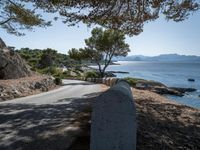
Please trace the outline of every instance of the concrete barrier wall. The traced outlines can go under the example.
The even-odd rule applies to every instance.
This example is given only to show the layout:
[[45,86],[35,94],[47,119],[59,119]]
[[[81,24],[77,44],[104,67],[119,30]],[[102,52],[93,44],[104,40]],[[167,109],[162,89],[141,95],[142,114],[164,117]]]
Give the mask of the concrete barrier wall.
[[90,149],[93,150],[136,150],[136,113],[132,92],[128,83],[124,81],[116,80],[109,79],[109,80],[105,79],[107,80],[103,80],[103,83],[108,84],[115,82],[116,84],[111,88],[107,91],[102,94],[97,98],[93,108],[91,126],[91,138]]
[[122,79],[116,78],[109,78],[111,77],[107,78],[91,78],[77,77],[69,77],[66,79],[75,80],[79,80],[91,82],[95,83],[104,84],[108,86],[112,86],[115,85],[116,81],[120,80]]

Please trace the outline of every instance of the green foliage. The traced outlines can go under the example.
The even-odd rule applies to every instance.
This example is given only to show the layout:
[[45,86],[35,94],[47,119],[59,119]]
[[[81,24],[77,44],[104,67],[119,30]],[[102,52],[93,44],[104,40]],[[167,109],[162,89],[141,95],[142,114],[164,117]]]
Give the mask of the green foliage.
[[60,19],[65,23],[66,23],[70,26],[75,26],[78,22],[82,22],[88,25],[97,24],[106,28],[115,29],[119,30],[129,35],[136,35],[140,34],[143,30],[144,24],[157,19],[161,16],[165,16],[167,20],[182,21],[188,18],[188,16],[196,11],[200,8],[200,4],[199,0],[142,0],[144,1],[136,0],[108,0],[110,1],[104,0],[51,0],[0,0],[0,27],[6,29],[8,33],[19,34],[18,30],[25,29],[32,29],[33,26],[47,26],[50,24],[44,21],[40,15],[38,15],[41,11],[49,13],[53,13],[56,15],[55,20]]
[[62,79],[60,77],[56,77],[54,81],[56,85],[62,85]]
[[36,7],[52,13],[58,12],[63,20],[63,22],[71,26],[75,25],[79,22],[85,23],[89,25],[94,24],[98,24],[104,27],[109,28],[116,29],[124,32],[130,35],[137,35],[143,31],[143,27],[145,23],[158,19],[161,15],[166,17],[166,19],[170,19],[176,21],[181,21],[188,18],[187,17],[191,14],[199,9],[200,4],[199,0],[142,0],[144,1],[132,0],[128,1],[122,0],[77,0],[79,1],[71,0],[50,0],[46,1],[36,0],[22,0],[20,1],[32,2]]
[[33,50],[28,48],[23,48],[19,50],[16,50],[17,53],[25,60],[26,60],[27,63],[33,68],[37,68],[37,66],[41,57],[42,53],[42,50],[36,49]]
[[99,77],[98,73],[97,73],[93,71],[93,73],[91,70],[90,72],[86,72],[85,74],[85,78],[98,78]]
[[27,63],[31,66],[31,70],[34,71],[36,71],[42,74],[47,74],[55,76],[53,77],[57,77],[64,78],[66,75],[61,71],[63,70],[57,69],[61,66],[59,65],[70,66],[70,60],[68,56],[64,54],[57,53],[57,51],[52,49],[47,49],[43,50],[35,49],[23,48],[15,51],[22,57],[22,58],[26,60]]
[[41,73],[42,74],[46,74],[54,76],[56,79],[56,77],[61,78],[65,78],[66,76],[66,74],[62,72],[63,71],[55,67],[46,67],[48,68],[38,69],[37,68],[37,72]]
[[[52,49],[44,49],[46,50],[35,49],[23,48],[19,50],[16,50],[17,53],[20,54],[21,57],[26,60],[26,61],[31,67],[36,69],[41,68],[49,67],[52,66],[59,67],[60,64],[64,64],[62,65],[68,66],[70,62],[70,60],[68,56],[64,54],[57,53],[57,51]],[[47,61],[49,60],[50,62]],[[46,56],[46,60],[45,58]]]
[[[89,38],[85,40],[86,47],[84,48],[86,49],[80,49],[78,50],[74,49],[70,51],[70,54],[75,54],[70,56],[78,56],[83,59],[87,59],[91,61],[92,62],[97,64],[99,68],[99,70],[101,77],[104,77],[105,71],[106,69],[110,64],[113,57],[114,56],[126,56],[130,50],[129,47],[130,46],[126,43],[125,42],[125,36],[122,32],[115,30],[110,29],[108,30],[104,30],[101,28],[94,28],[92,31],[92,36]],[[103,67],[101,66],[102,64],[103,62]]]
[[38,69],[37,70],[38,72],[42,74],[48,74],[53,75],[58,73],[56,67],[46,67],[48,68]]
[[44,68],[48,67],[53,66],[55,65],[56,55],[57,55],[57,51],[49,48],[44,50],[43,49],[41,57],[39,61],[39,68]]
[[31,10],[26,4],[21,1],[23,0],[14,0],[16,1],[8,0],[4,0],[0,2],[0,28],[6,29],[7,33],[13,34],[18,36],[23,35],[25,35],[21,32],[20,31],[25,29],[32,30],[34,26],[35,27],[43,27],[50,26],[50,22],[48,22],[44,21],[40,15],[36,13],[34,8]]
[[70,58],[74,60],[81,61],[82,57],[82,55],[80,51],[80,50],[73,48],[72,49],[68,51],[68,54]]
[[127,77],[123,79],[125,80],[133,87],[135,87],[138,81],[139,80],[141,79],[138,79],[130,77]]

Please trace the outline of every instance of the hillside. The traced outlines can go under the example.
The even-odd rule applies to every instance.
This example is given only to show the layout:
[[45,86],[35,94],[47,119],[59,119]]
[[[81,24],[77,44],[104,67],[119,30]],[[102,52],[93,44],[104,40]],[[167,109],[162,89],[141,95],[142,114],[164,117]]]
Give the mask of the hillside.
[[40,68],[45,68],[47,66],[60,66],[62,64],[66,66],[69,62],[70,61],[69,57],[65,54],[57,53],[57,51],[49,48],[43,50],[39,49],[21,48],[20,50],[16,50],[16,51],[33,69]]

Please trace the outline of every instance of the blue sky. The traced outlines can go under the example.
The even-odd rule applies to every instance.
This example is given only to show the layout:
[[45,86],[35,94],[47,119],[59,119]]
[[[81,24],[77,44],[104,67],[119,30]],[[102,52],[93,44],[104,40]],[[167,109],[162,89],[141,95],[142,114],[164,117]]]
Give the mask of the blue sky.
[[[126,41],[130,45],[131,51],[128,55],[140,55],[153,56],[157,55],[162,54],[176,53],[186,55],[196,55],[200,56],[200,12],[196,12],[188,19],[183,22],[176,23],[172,21],[166,21],[163,17],[157,20],[144,25],[144,32],[137,36],[131,37],[127,37]],[[79,27],[69,27],[61,22],[55,22],[52,27],[45,29],[41,28],[37,28],[34,32],[25,32],[26,36],[21,37],[17,37],[12,35],[7,34],[4,30],[0,29],[0,37],[9,45],[18,48],[26,47],[43,49],[48,48],[53,48],[57,50],[62,53],[67,53],[68,50],[72,48],[79,48],[84,47],[84,39],[88,38],[92,29],[87,27],[86,25],[80,24]]]

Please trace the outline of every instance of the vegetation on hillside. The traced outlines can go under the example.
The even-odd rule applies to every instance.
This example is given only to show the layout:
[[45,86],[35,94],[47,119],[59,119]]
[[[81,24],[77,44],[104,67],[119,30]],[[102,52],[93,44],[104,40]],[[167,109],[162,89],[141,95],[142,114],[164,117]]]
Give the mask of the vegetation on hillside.
[[84,70],[80,67],[85,66],[83,63],[79,63],[79,61],[74,60],[69,57],[68,55],[59,53],[56,50],[48,48],[43,50],[39,49],[21,48],[20,50],[16,50],[17,53],[28,63],[31,68],[31,70],[38,72],[42,74],[47,74],[52,75],[57,78],[76,77],[86,77],[97,76],[96,73],[90,70],[88,74],[87,71],[88,70]]
[[67,66],[68,65],[70,61],[69,57],[65,54],[57,53],[57,51],[49,48],[47,49],[42,50],[40,49],[35,49],[23,48],[19,50],[16,50],[16,52],[20,54],[21,57],[27,61],[27,62],[33,69],[51,67],[58,67],[63,64],[63,65]]
[[70,61],[71,61],[67,55],[65,54],[58,53],[57,51],[49,48],[47,49],[42,50],[40,49],[35,49],[24,48],[15,51],[31,66],[31,69],[40,73],[46,74],[50,74],[56,76],[62,74],[62,71],[58,68],[63,68],[61,67],[66,66],[70,65]]

